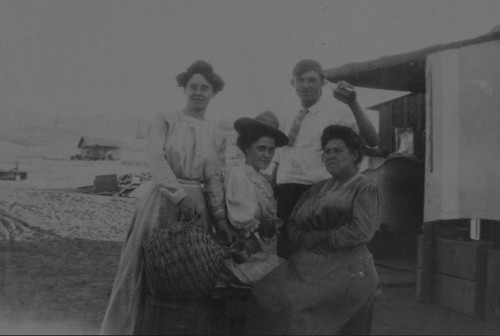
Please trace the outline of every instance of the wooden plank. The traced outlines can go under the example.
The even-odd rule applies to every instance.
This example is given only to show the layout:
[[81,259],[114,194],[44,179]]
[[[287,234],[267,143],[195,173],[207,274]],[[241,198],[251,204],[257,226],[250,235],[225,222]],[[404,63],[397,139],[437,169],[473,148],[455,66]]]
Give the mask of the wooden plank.
[[416,297],[415,297],[417,301],[423,301],[422,298],[422,268],[418,268],[417,266],[416,273],[416,294],[415,292]]
[[487,248],[491,247],[492,243],[481,241],[461,241],[450,239],[441,238],[437,237],[435,248],[435,271],[440,273],[449,275],[468,280],[477,280],[484,283],[485,279],[486,259],[486,254]]
[[401,128],[405,128],[406,126],[406,120],[405,116],[406,112],[403,108],[404,105],[402,100],[406,98],[404,96],[403,99],[398,99],[393,101],[392,104],[392,108],[394,121],[393,122],[393,127]]
[[417,300],[423,302],[430,302],[432,297],[433,276],[434,260],[434,248],[433,244],[434,228],[434,222],[426,222],[423,226],[423,233],[422,237],[421,250],[421,266],[422,264],[419,282],[420,286],[420,290],[418,294]]
[[496,320],[500,319],[500,249],[489,249],[487,252],[487,266],[486,283],[485,306],[485,316],[489,319]]
[[402,97],[401,102],[401,108],[403,113],[402,114],[403,120],[402,124],[405,125],[402,127],[406,128],[410,127],[409,122],[409,109],[408,104],[409,96],[404,96],[406,97]]
[[476,281],[462,279],[451,276],[438,273],[435,273],[433,281],[434,282],[433,295],[433,301],[439,305],[449,308],[456,311],[470,316],[481,317],[484,315],[484,292]]
[[380,143],[379,148],[383,151],[391,154],[394,150],[394,138],[393,117],[392,110],[391,106],[384,106],[379,109],[379,131]]
[[410,116],[409,125],[413,127],[414,135],[414,147],[415,155],[420,159],[424,161],[425,157],[425,97],[423,94],[414,94],[408,98],[409,100],[409,112]]
[[423,235],[421,234],[420,233],[417,237],[417,268],[422,268],[423,250]]

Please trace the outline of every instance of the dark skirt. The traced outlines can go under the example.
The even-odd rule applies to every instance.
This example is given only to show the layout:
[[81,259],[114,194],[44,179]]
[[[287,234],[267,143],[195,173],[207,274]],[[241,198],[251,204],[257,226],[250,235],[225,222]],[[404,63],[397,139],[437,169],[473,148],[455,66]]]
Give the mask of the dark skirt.
[[246,319],[246,327],[250,334],[276,334],[287,335],[300,334],[305,335],[338,334],[342,328],[360,308],[376,296],[379,280],[371,254],[363,245],[350,249],[322,255],[309,250],[300,250],[288,260],[254,285],[252,297],[248,307]]

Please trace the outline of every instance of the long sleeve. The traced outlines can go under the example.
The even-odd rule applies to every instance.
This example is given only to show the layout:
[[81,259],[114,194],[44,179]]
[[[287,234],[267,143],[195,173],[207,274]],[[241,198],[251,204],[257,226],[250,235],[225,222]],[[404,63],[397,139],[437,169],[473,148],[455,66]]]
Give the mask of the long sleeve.
[[166,159],[165,150],[165,140],[168,136],[169,126],[163,115],[159,114],[157,117],[155,122],[150,129],[147,148],[147,163],[154,182],[165,196],[171,201],[176,204],[186,196],[186,193],[178,181],[170,165]]
[[288,222],[286,223],[287,227],[287,231],[288,237],[293,246],[295,246],[297,249],[300,245],[301,236],[306,232],[312,230],[309,228],[307,228],[298,221],[296,220],[297,216],[297,212],[308,198],[310,197],[311,193],[316,188],[312,187],[305,192],[300,198],[296,204],[291,214],[290,214]]
[[375,185],[368,185],[361,189],[354,199],[352,212],[352,216],[350,222],[335,229],[330,229],[329,243],[332,248],[350,247],[369,242],[380,225],[382,210],[382,197]]
[[228,172],[225,183],[226,189],[226,202],[229,221],[236,229],[244,229],[250,232],[257,228],[259,224],[259,220],[255,217],[259,212],[259,207],[255,192],[255,188],[252,182],[249,178],[243,166],[235,165]]
[[218,142],[214,145],[216,149],[217,156],[217,160],[211,160],[206,163],[204,171],[205,187],[205,191],[210,209],[216,221],[223,218],[227,218],[225,201],[224,178],[224,168],[226,144],[226,140],[221,136],[220,138],[216,138],[213,140]]

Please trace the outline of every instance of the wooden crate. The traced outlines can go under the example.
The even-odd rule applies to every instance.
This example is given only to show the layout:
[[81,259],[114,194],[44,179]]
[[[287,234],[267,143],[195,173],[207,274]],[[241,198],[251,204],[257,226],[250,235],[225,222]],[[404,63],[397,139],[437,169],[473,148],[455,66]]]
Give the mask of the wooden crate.
[[109,175],[100,175],[96,176],[94,181],[95,191],[98,192],[114,192],[119,191],[118,180],[117,175],[115,174],[111,174]]
[[[486,300],[487,270],[488,269],[487,262],[488,249],[492,247],[492,243],[480,241],[462,241],[435,237],[434,241],[433,260],[432,291],[431,290],[432,301],[440,305],[470,316],[483,317],[485,313]],[[422,236],[418,236],[416,294],[418,300],[422,294]],[[498,285],[491,285],[492,292]],[[496,274],[491,276],[495,278]]]
[[437,237],[435,241],[435,247],[433,287],[432,293],[433,301],[440,305],[447,307],[464,314],[477,317],[484,316],[486,284],[486,274],[487,250],[492,247],[492,243],[481,241],[462,241]]
[[489,319],[496,320],[500,319],[500,249],[496,248],[496,249],[488,249],[487,256],[486,286],[485,312],[485,316]]
[[422,301],[422,260],[423,252],[422,248],[423,244],[423,235],[418,235],[417,240],[417,250],[416,271],[416,300],[418,301]]
[[436,272],[442,274],[475,281],[485,282],[486,259],[487,249],[493,246],[490,242],[478,241],[462,241],[437,237],[435,247],[435,262],[434,267]]
[[470,316],[481,317],[484,315],[484,310],[485,290],[484,283],[482,284],[476,281],[468,280],[463,279],[438,273],[435,273],[433,279],[433,288],[432,293],[433,301],[439,305],[449,308],[453,310]]

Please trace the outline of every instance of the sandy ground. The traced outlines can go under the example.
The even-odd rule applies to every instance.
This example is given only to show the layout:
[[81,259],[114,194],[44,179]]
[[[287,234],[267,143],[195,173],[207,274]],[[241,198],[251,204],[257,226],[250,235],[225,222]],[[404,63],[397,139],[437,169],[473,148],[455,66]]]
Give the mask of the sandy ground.
[[0,334],[97,334],[110,293],[120,254],[121,246],[128,228],[130,220],[138,200],[134,198],[83,194],[77,187],[92,186],[96,175],[142,173],[148,170],[144,166],[132,160],[98,162],[74,161],[59,158],[39,156],[25,152],[25,157],[3,156],[0,162],[1,168],[12,167],[15,160],[20,162],[20,170],[28,172],[28,179],[18,181],[0,181]]
[[[137,199],[124,197],[84,194],[77,192],[76,187],[92,185],[95,175],[114,173],[120,174],[142,172],[145,168],[135,163],[111,162],[79,162],[39,158],[23,159],[24,169],[30,172],[26,181],[0,181],[0,334],[97,334],[106,308],[119,259],[121,248]],[[500,324],[469,317],[432,305],[418,303],[415,299],[415,287],[410,284],[415,277],[409,272],[410,285],[392,287],[388,286],[383,289],[383,294],[376,303],[372,333],[379,335],[421,334],[426,335],[447,334],[451,335],[500,334]],[[391,275],[382,267],[379,272],[383,281]]]
[[43,334],[47,335],[56,334],[68,335],[89,334],[98,334],[111,289],[120,253],[122,243],[79,239],[64,240],[54,239],[39,241],[17,241],[10,244],[0,244],[0,267],[2,274],[0,281],[0,334]]
[[43,190],[25,189],[16,190],[10,186],[3,185],[0,200],[0,212],[2,224],[0,228],[0,240],[12,240],[17,241],[36,240],[52,238],[60,238],[122,241],[126,232],[128,221],[134,209],[136,202],[136,198],[116,197],[83,194],[75,192],[65,192],[54,190],[47,191]]

